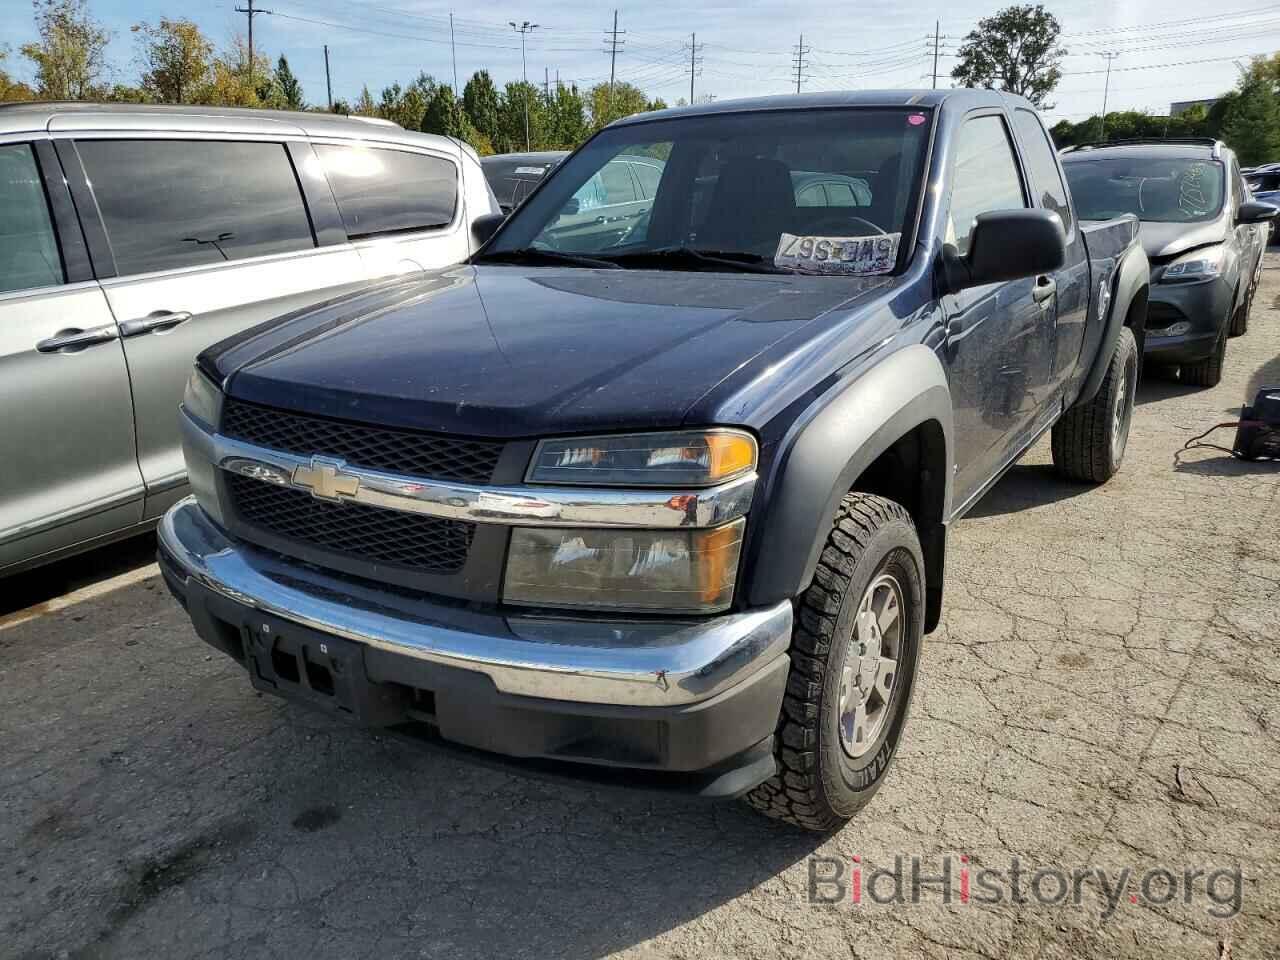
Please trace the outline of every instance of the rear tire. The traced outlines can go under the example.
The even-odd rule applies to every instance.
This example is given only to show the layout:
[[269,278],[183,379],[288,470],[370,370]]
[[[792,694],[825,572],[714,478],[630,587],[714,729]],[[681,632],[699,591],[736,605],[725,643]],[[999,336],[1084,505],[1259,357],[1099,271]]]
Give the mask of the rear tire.
[[1227,332],[1223,331],[1215,345],[1213,352],[1207,359],[1181,366],[1181,380],[1188,385],[1204,387],[1216,387],[1221,379],[1227,344]]
[[748,793],[744,800],[761,813],[812,831],[825,832],[839,828],[867,804],[882,783],[902,736],[914,683],[924,623],[924,564],[917,533],[908,512],[899,504],[877,496],[852,492],[843,498],[825,544],[812,584],[798,600],[790,654],[792,664],[776,733],[778,774]]
[[1052,429],[1051,444],[1052,458],[1057,472],[1066,479],[1097,484],[1106,482],[1119,470],[1127,444],[1137,386],[1139,364],[1135,337],[1131,328],[1122,326],[1103,383],[1093,400],[1069,408]]

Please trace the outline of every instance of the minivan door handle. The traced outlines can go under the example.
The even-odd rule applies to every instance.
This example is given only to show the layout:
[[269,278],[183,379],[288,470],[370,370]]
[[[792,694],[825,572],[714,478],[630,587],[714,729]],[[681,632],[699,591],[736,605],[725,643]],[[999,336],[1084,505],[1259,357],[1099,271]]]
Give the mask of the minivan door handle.
[[114,323],[88,329],[70,328],[59,331],[53,336],[36,343],[36,351],[43,353],[74,353],[92,345],[113,341],[119,337],[119,331]]
[[1053,297],[1056,292],[1056,283],[1052,277],[1042,275],[1036,279],[1032,295],[1034,300],[1038,303],[1043,303]]
[[119,324],[121,336],[130,337],[161,330],[167,330],[177,326],[191,319],[192,313],[185,311],[176,312],[157,312],[144,317],[125,321]]

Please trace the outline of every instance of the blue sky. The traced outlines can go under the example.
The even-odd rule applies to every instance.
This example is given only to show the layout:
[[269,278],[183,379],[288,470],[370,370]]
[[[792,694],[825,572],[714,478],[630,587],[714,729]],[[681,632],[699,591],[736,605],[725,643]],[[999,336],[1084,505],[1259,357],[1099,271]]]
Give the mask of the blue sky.
[[[627,32],[616,75],[671,103],[688,94],[689,35],[696,32],[701,60],[695,91],[724,98],[795,91],[792,56],[802,33],[808,52],[803,90],[929,86],[931,62],[925,37],[942,18],[942,84],[954,59],[946,56],[979,18],[994,11],[1001,0],[866,0],[835,16],[829,3],[710,1],[691,6],[665,0],[621,3],[618,28]],[[415,0],[254,0],[274,12],[255,19],[255,44],[273,56],[285,53],[312,103],[325,100],[323,45],[329,44],[335,97],[354,99],[366,83],[374,94],[392,81],[408,82],[419,70],[452,81],[449,16],[453,11],[459,81],[486,67],[500,83],[521,77],[521,45],[508,20],[538,22],[526,45],[529,79],[541,82],[545,73],[588,85],[609,78],[604,32],[612,25],[613,6],[566,0],[497,0],[481,5]],[[1080,0],[1071,4],[1047,3],[1062,22],[1069,58],[1050,118],[1082,119],[1102,107],[1106,51],[1116,51],[1109,107],[1166,113],[1170,101],[1210,97],[1232,86],[1249,55],[1280,49],[1280,6],[1229,0],[1222,9],[1184,0]],[[138,71],[132,24],[165,16],[192,18],[220,46],[245,29],[245,15],[234,12],[242,0],[195,4],[171,0],[90,0],[90,11],[114,33],[110,51],[114,81],[136,82]],[[27,0],[0,0],[0,43],[10,46],[9,70],[29,80],[31,68],[15,51],[35,34]]]

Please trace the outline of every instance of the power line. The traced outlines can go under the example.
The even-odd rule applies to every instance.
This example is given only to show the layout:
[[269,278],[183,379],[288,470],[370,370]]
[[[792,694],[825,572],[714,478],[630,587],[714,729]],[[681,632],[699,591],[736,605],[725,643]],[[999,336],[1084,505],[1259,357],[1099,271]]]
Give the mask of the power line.
[[805,75],[805,71],[808,65],[805,58],[811,50],[804,45],[803,33],[799,38],[799,43],[794,49],[794,55],[792,61],[795,72],[796,93],[799,94],[801,89],[802,80],[807,79]]

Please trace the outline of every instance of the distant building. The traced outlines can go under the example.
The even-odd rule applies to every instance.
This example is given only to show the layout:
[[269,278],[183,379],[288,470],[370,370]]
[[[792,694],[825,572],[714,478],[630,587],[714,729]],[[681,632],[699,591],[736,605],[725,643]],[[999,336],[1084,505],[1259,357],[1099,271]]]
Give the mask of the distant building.
[[1196,106],[1202,106],[1207,110],[1211,109],[1218,101],[1218,98],[1203,99],[1173,102],[1170,106],[1170,116],[1175,117],[1185,112],[1189,109]]

